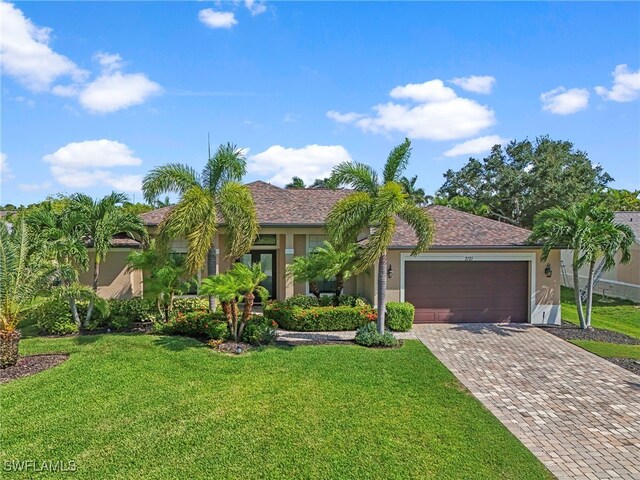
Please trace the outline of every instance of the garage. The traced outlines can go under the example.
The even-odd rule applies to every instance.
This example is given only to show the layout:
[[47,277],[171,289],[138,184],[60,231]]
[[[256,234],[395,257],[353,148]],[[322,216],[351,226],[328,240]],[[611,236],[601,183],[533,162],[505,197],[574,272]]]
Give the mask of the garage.
[[406,261],[404,265],[404,300],[413,304],[416,310],[414,323],[452,323],[527,322],[529,307],[529,261],[462,261]]

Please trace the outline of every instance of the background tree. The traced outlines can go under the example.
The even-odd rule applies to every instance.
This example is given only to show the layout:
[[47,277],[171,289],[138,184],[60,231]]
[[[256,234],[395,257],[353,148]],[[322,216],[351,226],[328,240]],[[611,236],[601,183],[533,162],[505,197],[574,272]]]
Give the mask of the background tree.
[[196,283],[195,277],[189,276],[182,257],[175,254],[161,252],[156,248],[155,241],[152,240],[148,248],[141,251],[133,251],[126,257],[129,270],[141,270],[146,273],[143,283],[144,287],[143,291],[144,297],[153,299],[165,323],[169,321],[170,315],[173,309],[174,296],[187,293],[192,285]]
[[[158,240],[161,248],[167,248],[170,241],[176,238],[186,238],[188,245],[186,266],[189,273],[194,274],[203,268],[206,259],[208,273],[215,272],[216,260],[214,240],[218,229],[218,213],[222,214],[225,224],[225,245],[227,258],[235,259],[249,251],[257,235],[258,225],[254,203],[250,190],[245,186],[239,183],[246,172],[246,159],[241,149],[231,143],[219,146],[213,157],[209,158],[201,174],[186,164],[173,163],[154,168],[143,180],[143,190],[146,202],[152,202],[162,193],[178,193],[180,200],[160,224]],[[215,309],[214,298],[210,297],[210,309]]]
[[428,197],[423,189],[415,186],[418,178],[417,175],[409,179],[409,178],[403,176],[399,182],[403,187],[409,198],[411,200],[417,205],[421,206],[426,205],[428,201]]
[[595,200],[602,204],[612,211],[640,211],[640,190],[631,191],[629,190],[608,188],[595,194],[594,195]]
[[[146,243],[148,239],[148,234],[145,226],[138,216],[123,209],[121,205],[129,200],[125,194],[113,192],[101,199],[95,200],[86,194],[76,193],[70,197],[69,209],[82,218],[82,223],[85,227],[84,236],[85,240],[89,241],[94,250],[92,288],[96,293],[99,281],[100,266],[105,260],[112,245],[113,237],[117,234],[125,234],[133,238],[137,238]],[[85,323],[90,321],[95,301],[90,301],[86,316]]]
[[468,197],[457,196],[449,199],[442,197],[437,197],[433,199],[433,205],[441,205],[476,215],[487,217],[491,216],[491,211],[488,205],[479,203]]
[[377,327],[380,334],[384,334],[387,274],[387,251],[394,235],[398,218],[405,221],[416,233],[417,243],[412,255],[425,251],[431,243],[434,229],[432,220],[425,210],[412,202],[399,181],[409,161],[411,150],[410,140],[406,139],[403,143],[394,148],[390,153],[385,164],[381,181],[375,171],[368,165],[356,162],[343,162],[335,167],[332,174],[335,181],[352,187],[355,191],[337,202],[327,218],[327,226],[332,243],[336,245],[343,245],[355,242],[359,233],[368,228],[373,229],[360,253],[354,267],[354,272],[358,273],[367,269],[377,262],[378,268],[378,290],[377,294],[378,320]]
[[551,140],[548,136],[542,136],[532,142],[528,140],[512,142],[504,148],[499,145],[494,146],[490,155],[482,160],[472,158],[458,171],[449,170],[444,174],[445,182],[437,192],[437,196],[449,199],[460,196],[467,197],[480,204],[489,206],[491,217],[528,228],[532,226],[535,215],[545,209],[553,207],[565,208],[584,199],[603,188],[613,180],[600,166],[591,163],[586,153],[575,149],[571,142]]
[[[241,339],[246,323],[251,319],[253,305],[256,297],[265,300],[269,297],[268,291],[259,284],[268,277],[262,271],[260,263],[256,263],[249,267],[241,263],[235,263],[230,270],[223,274],[208,277],[201,282],[200,293],[218,298],[228,322],[232,338],[237,341]],[[241,317],[238,311],[238,302],[241,298],[244,304]]]
[[[630,260],[630,246],[633,241],[633,234],[627,226],[614,224],[614,213],[598,204],[592,199],[588,199],[567,208],[554,207],[543,211],[536,216],[533,230],[529,240],[533,243],[542,243],[542,260],[546,261],[551,250],[555,248],[566,248],[572,250],[572,270],[574,297],[581,329],[590,327],[594,269],[597,260],[603,257],[605,270],[615,266],[615,255],[620,249],[622,254],[621,262],[626,263]],[[579,269],[589,264],[587,300],[587,314],[585,317],[580,292]]]
[[303,180],[300,177],[294,176],[291,181],[291,182],[286,185],[285,186],[286,189],[303,189],[305,188],[305,184]]
[[339,188],[340,184],[332,177],[322,178],[315,179],[313,184],[308,187],[316,189],[318,188],[329,189],[335,189]]

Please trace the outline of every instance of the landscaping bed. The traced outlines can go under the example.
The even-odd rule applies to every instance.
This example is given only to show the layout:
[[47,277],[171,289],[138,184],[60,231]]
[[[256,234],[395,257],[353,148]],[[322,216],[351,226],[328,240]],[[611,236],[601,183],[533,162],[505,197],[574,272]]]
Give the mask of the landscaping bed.
[[39,355],[20,356],[17,363],[14,365],[0,370],[0,383],[5,383],[10,381],[16,379],[35,374],[56,366],[68,359],[68,355],[64,354],[37,354]]

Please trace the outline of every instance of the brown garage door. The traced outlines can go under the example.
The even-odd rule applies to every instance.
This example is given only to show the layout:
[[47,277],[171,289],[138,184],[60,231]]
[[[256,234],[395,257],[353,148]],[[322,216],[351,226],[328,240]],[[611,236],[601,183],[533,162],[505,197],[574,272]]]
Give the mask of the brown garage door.
[[463,261],[406,261],[405,266],[405,300],[416,307],[415,323],[509,322],[526,322],[528,318],[528,262],[516,261],[500,261],[496,262],[480,261],[467,262]]

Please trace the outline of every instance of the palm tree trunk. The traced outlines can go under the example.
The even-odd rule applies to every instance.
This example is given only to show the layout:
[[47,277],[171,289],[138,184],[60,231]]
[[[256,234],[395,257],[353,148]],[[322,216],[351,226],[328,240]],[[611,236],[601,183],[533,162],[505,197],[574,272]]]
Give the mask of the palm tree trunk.
[[321,294],[320,293],[317,283],[313,281],[310,281],[309,284],[309,290],[316,298],[320,299]]
[[377,329],[379,334],[384,334],[385,325],[386,307],[387,274],[387,255],[386,252],[380,256],[378,264],[378,272],[377,311],[378,315],[377,322]]
[[574,295],[575,302],[577,310],[579,320],[581,328],[584,329],[586,328],[583,309],[582,306],[582,300],[580,295],[579,276],[579,270],[577,266],[577,257],[576,250],[574,250],[574,255],[572,267],[573,273]]
[[72,316],[75,322],[79,329],[81,328],[81,320],[78,311],[76,303],[75,298],[70,298],[69,301],[70,307],[72,314]]
[[232,336],[235,341],[239,341],[238,334],[238,314],[237,303],[234,299],[230,303],[232,326],[231,331],[232,329]]
[[[216,258],[215,245],[212,245],[207,254],[207,272],[208,276],[214,275],[216,270],[216,263],[217,259]],[[215,312],[216,307],[215,296],[209,296],[208,298],[209,304],[209,308],[211,312]]]
[[594,277],[595,261],[591,261],[589,267],[588,280],[587,289],[586,310],[585,327],[582,328],[587,329],[591,328],[591,322],[592,302]]
[[242,322],[245,323],[250,319],[252,312],[252,308],[255,300],[255,296],[253,293],[249,293],[244,296],[244,304],[242,318]]
[[[96,293],[98,287],[99,273],[100,265],[98,261],[96,255],[96,259],[94,262],[94,267],[93,278],[91,287]],[[94,307],[94,301],[95,300],[91,299],[88,306],[86,316],[84,322],[85,327],[89,325]]]
[[344,287],[344,277],[342,273],[338,273],[336,276],[336,287],[335,296],[338,297],[341,295]]

